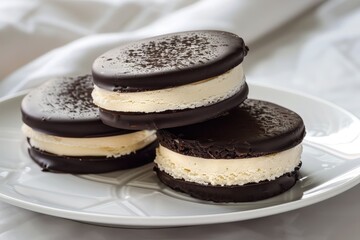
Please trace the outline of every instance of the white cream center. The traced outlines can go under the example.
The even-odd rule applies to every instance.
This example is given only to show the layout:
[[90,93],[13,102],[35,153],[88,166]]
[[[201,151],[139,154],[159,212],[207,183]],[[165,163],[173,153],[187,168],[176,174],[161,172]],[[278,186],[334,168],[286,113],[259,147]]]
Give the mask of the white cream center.
[[205,106],[213,104],[229,98],[237,93],[245,83],[242,65],[241,64],[227,72],[218,76],[201,81],[181,86],[170,88],[150,91],[138,92],[114,92],[102,89],[96,86],[94,88],[92,95],[95,104],[101,108],[113,111],[128,112],[143,112],[147,113],[154,112],[160,112],[168,110],[178,110]]
[[31,146],[47,152],[62,156],[98,156],[117,157],[129,154],[143,148],[154,141],[156,138],[155,131],[139,131],[127,134],[104,137],[88,138],[72,138],[55,136],[42,133],[35,130],[24,124],[23,123],[22,129],[23,133],[30,139]]
[[183,179],[190,182],[195,182],[201,184],[206,184],[226,186],[233,185],[243,185],[247,183],[256,183],[265,180],[272,180],[286,173],[294,170],[300,163],[302,149],[302,145],[300,144],[292,148],[278,153],[253,158],[233,159],[207,159],[196,157],[183,155],[170,150],[160,145],[157,151],[157,156],[154,162],[158,165],[159,169],[167,173],[177,179]]

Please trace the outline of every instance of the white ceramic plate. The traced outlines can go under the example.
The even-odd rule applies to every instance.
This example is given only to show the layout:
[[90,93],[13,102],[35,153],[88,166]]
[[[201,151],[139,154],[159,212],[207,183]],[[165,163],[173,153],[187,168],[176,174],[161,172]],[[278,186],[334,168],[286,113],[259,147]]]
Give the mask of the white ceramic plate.
[[279,213],[303,207],[318,202],[336,195],[360,183],[360,123],[358,119],[349,113],[334,105],[312,97],[263,86],[250,85],[250,97],[272,101],[296,111],[303,117],[307,130],[307,134],[302,159],[301,180],[289,191],[276,197],[261,201],[249,203],[227,204],[217,204],[197,200],[180,193],[168,189],[157,180],[153,173],[151,164],[131,170],[98,175],[76,175],[47,173],[43,172],[30,159],[27,154],[25,140],[20,131],[21,122],[20,109],[20,104],[23,94],[18,95],[4,100],[0,103],[0,199],[11,204],[34,211],[50,215],[86,222],[105,225],[133,227],[162,227],[206,224],[245,220]]

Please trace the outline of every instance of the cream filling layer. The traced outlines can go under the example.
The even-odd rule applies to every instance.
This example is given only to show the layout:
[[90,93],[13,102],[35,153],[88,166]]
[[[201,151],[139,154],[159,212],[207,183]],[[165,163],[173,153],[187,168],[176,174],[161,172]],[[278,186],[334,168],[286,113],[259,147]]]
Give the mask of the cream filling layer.
[[293,171],[300,163],[302,150],[302,145],[300,144],[292,148],[281,152],[253,158],[231,159],[207,159],[196,157],[183,155],[170,150],[160,145],[157,151],[157,155],[155,161],[159,169],[169,174],[174,178],[206,185],[208,184],[225,186],[236,185],[243,185],[247,183],[257,183],[264,180],[272,180],[286,173]]
[[22,130],[26,137],[30,139],[31,146],[47,152],[62,156],[96,156],[117,157],[129,154],[141,149],[153,142],[156,138],[155,131],[139,131],[127,134],[103,137],[89,138],[72,138],[55,136],[42,133],[35,130],[24,124],[23,123]]
[[210,105],[221,101],[231,97],[237,93],[245,83],[243,68],[241,64],[227,72],[218,76],[201,81],[189,84],[171,88],[150,91],[136,92],[114,92],[102,89],[96,86],[95,85],[92,94],[94,103],[101,108],[113,111],[126,112],[143,112],[147,113],[154,112],[160,112],[168,110],[177,110],[200,107]]

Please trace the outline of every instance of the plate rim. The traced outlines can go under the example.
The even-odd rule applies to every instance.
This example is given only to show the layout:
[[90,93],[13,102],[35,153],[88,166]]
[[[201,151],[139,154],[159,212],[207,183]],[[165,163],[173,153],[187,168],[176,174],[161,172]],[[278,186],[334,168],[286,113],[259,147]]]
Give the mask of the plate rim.
[[[283,213],[297,209],[317,203],[333,197],[346,191],[360,183],[360,173],[359,175],[341,183],[337,186],[319,195],[313,196],[303,199],[287,202],[272,206],[263,207],[261,208],[227,213],[207,214],[192,216],[120,216],[98,213],[83,212],[53,207],[12,197],[0,192],[0,200],[9,204],[28,210],[44,214],[78,221],[82,221],[95,224],[102,224],[120,227],[169,227],[212,224],[232,222],[246,220]],[[273,86],[268,84],[250,83],[248,87],[259,87],[288,93],[313,100],[328,105],[345,114],[355,120],[360,121],[355,115],[342,108],[335,104],[320,98],[295,90],[283,87]],[[31,90],[28,89],[11,95],[0,98],[0,105],[6,102],[24,95]],[[360,171],[360,164],[358,167],[351,169],[351,171]],[[346,172],[338,176],[346,176],[350,172]]]

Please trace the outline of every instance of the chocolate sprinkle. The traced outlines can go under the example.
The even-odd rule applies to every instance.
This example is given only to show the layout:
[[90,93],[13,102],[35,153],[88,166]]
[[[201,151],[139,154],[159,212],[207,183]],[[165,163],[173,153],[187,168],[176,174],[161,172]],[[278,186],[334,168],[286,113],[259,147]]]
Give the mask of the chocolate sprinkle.
[[93,103],[91,96],[91,93],[93,89],[92,77],[89,75],[75,77],[69,77],[62,79],[56,79],[42,86],[36,91],[29,94],[30,96],[41,93],[39,96],[39,111],[43,113],[46,118],[50,118],[53,116],[74,119],[72,120],[87,118],[98,118],[99,114],[97,107]]
[[[220,44],[218,41],[210,45],[209,39],[204,36],[195,33],[188,36],[183,36],[177,35],[166,37],[160,41],[150,41],[147,43],[141,43],[140,46],[131,46],[135,49],[126,49],[125,52],[126,57],[124,62],[129,65],[128,67],[128,72],[133,71],[140,73],[146,73],[152,71],[161,71],[173,69],[181,69],[181,68],[196,64],[203,64],[217,55],[217,48],[219,45],[224,46],[229,46],[226,44]],[[115,64],[113,58],[110,64]]]
[[220,31],[193,31],[169,34],[133,42],[114,49],[107,52],[96,59],[93,65],[93,69],[94,83],[101,88],[113,91],[127,92],[160,89],[191,83],[222,74],[241,63],[247,54],[248,50],[244,43],[243,39],[234,34]]
[[275,104],[269,102],[251,99],[247,99],[242,104],[217,118],[201,123],[174,128],[162,129],[157,132],[159,143],[163,146],[171,150],[184,155],[212,159],[231,159],[255,157],[275,153],[289,149],[301,143],[305,135],[305,127],[303,121],[299,115],[290,110]]
[[93,89],[93,83],[91,75],[83,76],[56,78],[49,81],[37,88],[33,90],[23,99],[21,107],[23,122],[33,129],[52,135],[67,137],[96,137],[123,134],[133,132],[129,130],[117,129],[104,125],[100,120],[98,107],[94,105],[91,97],[91,93]]

